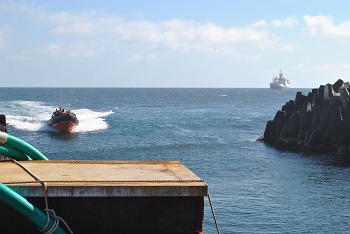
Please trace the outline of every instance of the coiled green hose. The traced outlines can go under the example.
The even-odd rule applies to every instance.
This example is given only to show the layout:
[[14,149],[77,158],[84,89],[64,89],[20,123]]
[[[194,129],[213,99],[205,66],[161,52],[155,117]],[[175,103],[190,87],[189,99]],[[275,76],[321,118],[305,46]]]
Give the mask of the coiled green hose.
[[0,155],[1,155],[18,160],[32,160],[31,158],[22,152],[14,148],[4,145],[0,145]]
[[[2,201],[26,217],[37,226],[40,228],[38,229],[43,229],[46,225],[47,219],[47,215],[44,213],[39,209],[30,203],[23,197],[5,185],[1,183],[0,184],[0,197],[1,201]],[[57,234],[64,234],[66,233],[62,228],[58,227],[54,233]],[[50,219],[49,230],[55,222]]]
[[[40,230],[46,226],[47,220],[47,215],[39,209],[30,203],[23,197],[4,184],[0,183],[0,200],[8,205],[26,217],[37,226],[38,226]],[[20,139],[3,132],[0,132],[0,150],[0,154],[12,158],[22,160],[48,160],[44,155],[31,145],[24,141]],[[59,234],[64,234],[66,233],[63,229],[58,226],[56,230],[52,233]],[[49,223],[47,229],[49,230],[54,225],[54,221],[50,218]]]
[[20,139],[9,134],[7,134],[7,141],[4,143],[6,144],[13,147],[26,154],[31,158],[34,160],[49,160],[43,154],[31,145],[28,143]]

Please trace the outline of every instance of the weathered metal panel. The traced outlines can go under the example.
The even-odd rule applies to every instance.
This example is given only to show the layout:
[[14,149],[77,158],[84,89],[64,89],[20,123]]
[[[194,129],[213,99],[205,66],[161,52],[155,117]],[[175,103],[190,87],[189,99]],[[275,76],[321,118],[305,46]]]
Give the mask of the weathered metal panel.
[[[118,197],[131,196],[135,197],[152,196],[207,196],[207,184],[182,164],[176,161],[166,161],[162,162],[146,161],[22,161],[21,164],[42,181],[46,182],[49,197]],[[43,197],[43,190],[41,184],[36,182],[34,178],[17,165],[11,162],[2,162],[0,166],[0,182],[4,183],[23,196],[34,197]]]

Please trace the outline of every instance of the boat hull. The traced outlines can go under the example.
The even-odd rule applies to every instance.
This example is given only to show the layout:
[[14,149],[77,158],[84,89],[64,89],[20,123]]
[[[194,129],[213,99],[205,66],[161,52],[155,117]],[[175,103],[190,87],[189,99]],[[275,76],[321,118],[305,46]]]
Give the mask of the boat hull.
[[270,88],[273,90],[279,90],[288,89],[289,87],[282,84],[270,83]]
[[47,124],[57,131],[66,132],[70,132],[74,130],[79,123],[79,121],[75,115],[67,113],[68,114],[62,114],[51,119],[47,122]]

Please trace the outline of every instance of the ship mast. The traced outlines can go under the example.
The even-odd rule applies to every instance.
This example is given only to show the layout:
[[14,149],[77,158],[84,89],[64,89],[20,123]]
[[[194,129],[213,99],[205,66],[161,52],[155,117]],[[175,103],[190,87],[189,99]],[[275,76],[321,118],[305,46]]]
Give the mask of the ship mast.
[[62,106],[62,100],[63,92],[63,88],[61,91],[61,95],[60,106],[60,110]]

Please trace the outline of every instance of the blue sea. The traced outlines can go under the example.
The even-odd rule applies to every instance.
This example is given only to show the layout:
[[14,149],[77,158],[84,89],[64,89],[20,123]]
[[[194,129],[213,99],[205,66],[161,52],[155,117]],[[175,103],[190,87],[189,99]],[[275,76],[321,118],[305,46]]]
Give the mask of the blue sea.
[[[278,150],[255,140],[263,134],[267,120],[273,119],[277,111],[289,100],[294,100],[297,91],[307,94],[312,89],[294,89],[279,91],[274,91],[267,89],[238,89],[144,88],[0,88],[0,113],[7,115],[8,129],[9,133],[30,143],[50,159],[95,160],[176,160],[180,161],[208,184],[219,228],[222,233],[350,233],[350,163],[348,159],[330,155],[305,154]],[[62,96],[62,108],[73,110],[81,121],[75,132],[67,134],[54,132],[44,122],[50,118],[53,111],[60,106]],[[216,233],[216,228],[208,200],[205,197],[205,212],[203,227],[206,234]]]

